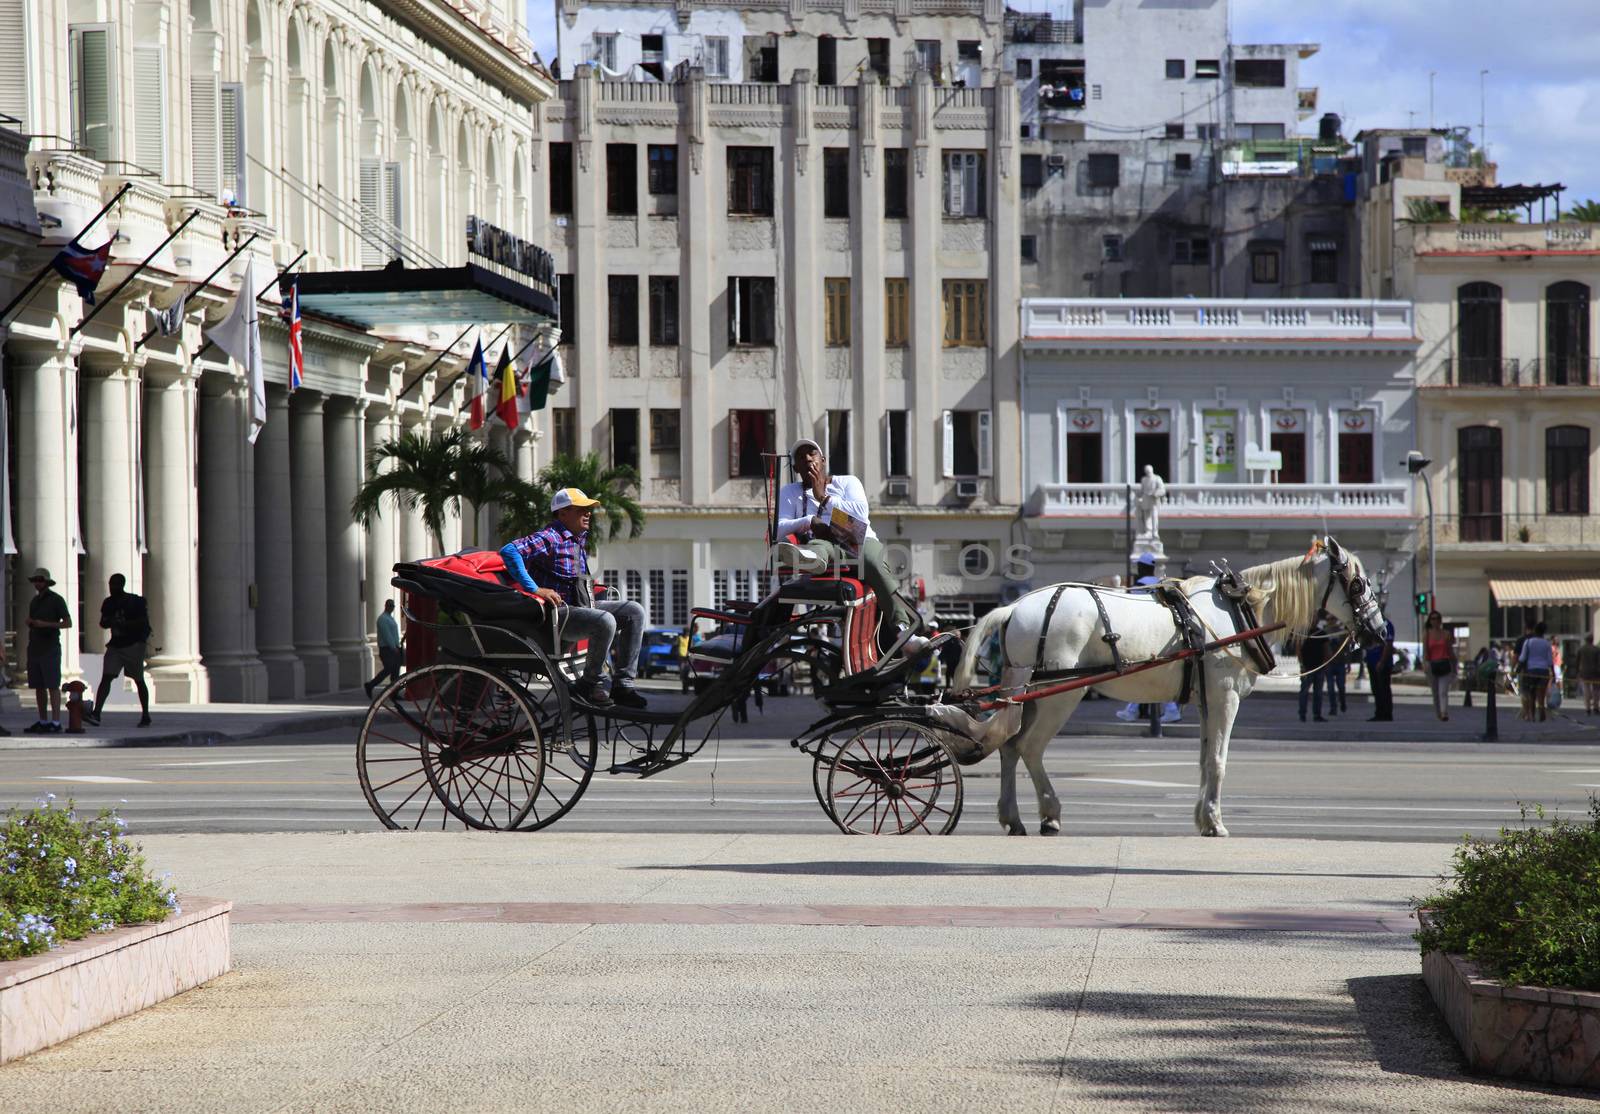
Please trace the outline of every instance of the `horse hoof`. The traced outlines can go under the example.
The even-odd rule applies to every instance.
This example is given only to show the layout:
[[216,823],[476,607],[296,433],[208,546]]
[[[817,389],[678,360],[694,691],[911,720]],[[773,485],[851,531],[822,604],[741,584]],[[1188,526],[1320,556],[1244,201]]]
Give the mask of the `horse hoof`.
[[1006,829],[1006,834],[1010,836],[1025,836],[1028,834],[1027,829],[1018,823],[1017,825],[1008,825]]
[[1041,822],[1040,829],[1040,835],[1045,836],[1054,836],[1059,834],[1061,830],[1061,826],[1059,820],[1047,819]]
[[1219,823],[1207,829],[1202,829],[1201,835],[1208,837],[1226,837],[1230,834],[1227,829]]

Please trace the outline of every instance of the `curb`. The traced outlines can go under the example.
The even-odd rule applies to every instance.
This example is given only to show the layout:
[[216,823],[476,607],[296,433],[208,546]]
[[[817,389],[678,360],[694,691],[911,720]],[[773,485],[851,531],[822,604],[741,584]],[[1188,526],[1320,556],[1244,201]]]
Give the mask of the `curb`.
[[361,708],[341,712],[281,718],[273,722],[235,730],[199,728],[189,731],[109,737],[52,735],[48,736],[16,736],[0,738],[0,751],[56,750],[152,747],[193,747],[240,744],[264,744],[280,736],[318,730],[361,725],[369,709]]
[[[1230,736],[1233,741],[1245,740],[1282,742],[1289,736],[1303,742],[1361,742],[1375,744],[1426,744],[1541,745],[1600,746],[1600,736],[1567,734],[1548,737],[1514,737],[1504,734],[1492,744],[1482,740],[1480,729],[1472,728],[1457,734],[1420,733],[1406,736],[1393,736],[1355,727],[1327,729],[1330,725],[1319,724],[1285,725],[1278,726],[1236,726]],[[1199,741],[1199,726],[1192,720],[1162,726],[1162,736],[1151,736],[1146,722],[1076,723],[1069,719],[1064,736],[1096,736],[1155,740],[1161,738]],[[1321,728],[1313,733],[1311,727]]]

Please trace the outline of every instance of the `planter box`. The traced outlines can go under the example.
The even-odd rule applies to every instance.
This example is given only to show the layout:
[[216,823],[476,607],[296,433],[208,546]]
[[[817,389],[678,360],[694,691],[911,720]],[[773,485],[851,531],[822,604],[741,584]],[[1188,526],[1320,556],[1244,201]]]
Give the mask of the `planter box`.
[[1600,993],[1569,991],[1520,986],[1505,986],[1481,975],[1477,967],[1459,955],[1430,951],[1423,956],[1423,976],[1436,1004],[1442,1011],[1473,1070],[1514,1079],[1566,1086],[1600,1088]]
[[231,902],[205,898],[180,898],[181,914],[158,923],[129,926],[68,943],[39,955],[0,964],[0,1064],[151,1006],[228,971],[232,965],[229,929]]

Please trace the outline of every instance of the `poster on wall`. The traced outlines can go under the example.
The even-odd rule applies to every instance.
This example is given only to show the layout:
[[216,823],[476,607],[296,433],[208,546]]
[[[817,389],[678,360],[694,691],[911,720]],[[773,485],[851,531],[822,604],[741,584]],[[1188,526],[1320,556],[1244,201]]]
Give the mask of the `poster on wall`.
[[1202,431],[1204,454],[1204,471],[1211,476],[1232,475],[1236,467],[1237,449],[1236,413],[1230,410],[1205,410],[1203,414]]

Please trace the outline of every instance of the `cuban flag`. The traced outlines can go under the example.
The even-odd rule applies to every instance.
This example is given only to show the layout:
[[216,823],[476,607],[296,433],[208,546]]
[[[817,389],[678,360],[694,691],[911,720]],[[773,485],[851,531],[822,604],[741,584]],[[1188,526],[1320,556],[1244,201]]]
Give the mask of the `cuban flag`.
[[72,242],[60,250],[53,259],[51,265],[62,277],[73,283],[83,301],[90,306],[95,304],[94,293],[109,262],[109,257],[113,241],[109,240],[97,250],[90,250]]
[[284,307],[283,316],[288,326],[288,353],[289,389],[291,393],[302,385],[304,365],[302,335],[302,326],[297,282],[291,282],[288,293],[283,298]]
[[470,428],[475,431],[481,428],[486,422],[485,399],[489,384],[489,377],[480,338],[476,344],[468,368],[470,399]]

